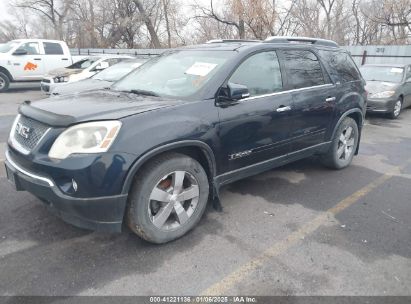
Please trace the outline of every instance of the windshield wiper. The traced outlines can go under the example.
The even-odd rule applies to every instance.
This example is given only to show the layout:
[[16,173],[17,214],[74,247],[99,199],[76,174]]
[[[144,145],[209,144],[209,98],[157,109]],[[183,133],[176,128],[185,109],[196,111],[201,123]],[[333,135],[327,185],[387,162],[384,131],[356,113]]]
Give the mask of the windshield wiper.
[[136,89],[132,90],[126,92],[139,95],[153,96],[156,97],[160,97],[160,95],[152,91]]

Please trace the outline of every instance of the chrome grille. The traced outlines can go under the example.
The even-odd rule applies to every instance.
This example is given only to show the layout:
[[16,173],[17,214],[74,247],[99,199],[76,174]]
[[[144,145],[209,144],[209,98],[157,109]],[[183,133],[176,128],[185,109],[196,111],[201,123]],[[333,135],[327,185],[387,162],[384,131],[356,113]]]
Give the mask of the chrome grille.
[[[18,143],[18,147],[19,146],[28,152],[35,148],[39,141],[49,128],[49,126],[44,124],[40,122],[25,116],[21,116],[14,128],[14,141]],[[28,129],[27,138],[19,133],[17,125],[23,126]]]

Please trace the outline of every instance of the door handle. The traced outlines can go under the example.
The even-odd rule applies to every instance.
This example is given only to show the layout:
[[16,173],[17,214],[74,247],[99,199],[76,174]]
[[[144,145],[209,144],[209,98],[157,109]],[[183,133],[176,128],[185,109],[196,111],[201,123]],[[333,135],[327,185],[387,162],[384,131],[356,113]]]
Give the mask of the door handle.
[[327,102],[332,102],[336,100],[336,97],[328,97],[324,100]]
[[69,59],[67,58],[63,58],[60,60],[64,60],[67,61]]
[[275,112],[280,112],[278,113],[283,112],[290,111],[291,109],[291,107],[289,106],[281,106],[275,110],[277,111]]
[[39,61],[41,61],[41,58],[34,58],[34,60]]

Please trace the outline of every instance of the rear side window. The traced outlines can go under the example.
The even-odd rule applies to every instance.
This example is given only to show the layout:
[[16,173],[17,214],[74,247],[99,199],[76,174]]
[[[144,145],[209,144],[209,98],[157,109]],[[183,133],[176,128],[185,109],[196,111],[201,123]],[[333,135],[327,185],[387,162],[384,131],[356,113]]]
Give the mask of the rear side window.
[[409,66],[408,66],[407,70],[406,79],[407,79],[411,78],[411,65]]
[[237,69],[230,78],[229,82],[244,85],[248,88],[251,96],[255,96],[277,92],[282,90],[283,86],[279,62],[275,51],[270,51],[266,52],[263,52],[253,55],[245,60]]
[[43,43],[44,47],[46,56],[47,55],[63,55],[64,53],[62,48],[60,44],[59,43],[55,43],[45,42]]
[[323,73],[321,65],[318,59],[315,54],[309,51],[305,50],[288,50],[290,51],[283,50],[284,59],[284,63],[287,74],[288,81],[292,89],[296,89],[315,86],[322,85],[326,83]]
[[321,57],[328,63],[331,68],[330,72],[334,79],[338,80],[342,83],[354,81],[361,79],[360,75],[356,67],[354,62],[348,54],[344,52],[340,52],[320,50],[319,52]]

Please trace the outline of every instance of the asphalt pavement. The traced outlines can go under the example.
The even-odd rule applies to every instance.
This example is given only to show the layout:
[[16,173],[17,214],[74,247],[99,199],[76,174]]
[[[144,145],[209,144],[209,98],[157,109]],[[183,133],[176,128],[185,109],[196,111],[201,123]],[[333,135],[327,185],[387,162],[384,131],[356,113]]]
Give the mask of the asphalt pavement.
[[0,96],[0,295],[239,295],[411,295],[411,109],[403,112],[398,120],[390,120],[380,116],[367,117],[360,152],[349,168],[339,171],[325,169],[315,157],[304,160],[228,185],[222,189],[223,212],[216,212],[210,206],[198,227],[181,239],[164,245],[149,244],[128,231],[118,234],[100,233],[79,229],[65,223],[48,211],[40,201],[27,192],[15,192],[6,179],[3,166],[5,143],[19,103],[29,99],[33,101],[44,97],[35,84],[31,88],[16,87]]

